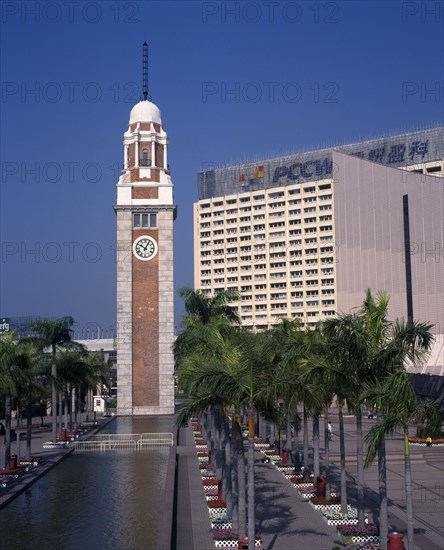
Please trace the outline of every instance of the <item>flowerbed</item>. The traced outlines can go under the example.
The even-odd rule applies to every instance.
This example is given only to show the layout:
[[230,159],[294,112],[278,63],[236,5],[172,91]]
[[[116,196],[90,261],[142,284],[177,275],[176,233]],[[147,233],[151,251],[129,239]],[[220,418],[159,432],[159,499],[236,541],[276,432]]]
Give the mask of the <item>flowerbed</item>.
[[[315,496],[315,497],[311,499],[309,503],[313,508],[322,512],[332,511],[335,512],[340,512],[341,509],[340,496],[336,496],[332,497],[328,500],[324,497]],[[351,511],[352,507],[349,505],[347,505],[347,510]]]
[[209,488],[217,488],[218,484],[218,480],[217,480],[214,478],[205,478],[207,479],[203,479],[203,485]]
[[340,525],[337,529],[338,534],[345,536],[359,537],[364,537],[377,536],[379,533],[378,526],[375,524],[368,524],[364,527],[360,527],[359,525],[349,524]]
[[[353,508],[346,514],[341,514],[340,512],[332,511],[326,511],[322,514],[324,519],[328,525],[342,525],[346,524],[351,525],[357,525],[358,521],[357,510]],[[368,523],[368,517],[365,518],[365,523]]]
[[281,460],[281,458],[280,456],[275,449],[270,448],[262,451],[263,454],[269,457],[277,457],[277,460]]
[[211,528],[213,529],[232,528],[232,519],[227,516],[223,517],[219,517],[212,519],[211,520]]
[[215,518],[220,516],[221,515],[225,515],[227,511],[226,507],[222,506],[216,507],[211,507],[210,504],[215,504],[213,503],[218,501],[208,501],[207,503],[209,506],[209,511],[210,517]]
[[[427,446],[427,442],[426,438],[420,438],[412,436],[414,437],[408,437],[409,444],[419,446]],[[430,445],[431,447],[436,446],[444,446],[444,439],[436,439],[432,441]]]
[[254,443],[254,446],[257,448],[266,450],[272,448],[270,444],[271,443],[269,443],[262,441],[257,441],[257,439]]
[[325,497],[321,496],[317,496],[312,499],[311,504],[314,505],[324,505],[324,506],[340,504],[341,501],[340,496],[336,496],[329,499]]
[[[233,547],[237,548],[238,544],[238,536],[229,528],[214,528],[213,531],[213,536],[216,547]],[[260,538],[256,536],[255,541],[255,546],[260,546],[261,542]]]
[[313,483],[314,477],[312,476],[308,479],[304,479],[300,477],[294,476],[287,477],[293,484],[303,486],[313,485]]
[[279,465],[279,464],[277,461],[275,464],[276,467],[279,471],[284,473],[287,472],[287,473],[294,472],[294,466],[290,465],[286,466]]

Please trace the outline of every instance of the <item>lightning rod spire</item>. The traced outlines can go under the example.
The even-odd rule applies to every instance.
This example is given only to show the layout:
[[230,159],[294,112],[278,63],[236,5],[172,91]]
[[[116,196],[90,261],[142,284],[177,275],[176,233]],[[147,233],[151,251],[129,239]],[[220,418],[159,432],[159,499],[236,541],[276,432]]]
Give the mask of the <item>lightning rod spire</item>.
[[145,41],[143,45],[143,97],[146,102],[148,98],[148,45],[146,41]]

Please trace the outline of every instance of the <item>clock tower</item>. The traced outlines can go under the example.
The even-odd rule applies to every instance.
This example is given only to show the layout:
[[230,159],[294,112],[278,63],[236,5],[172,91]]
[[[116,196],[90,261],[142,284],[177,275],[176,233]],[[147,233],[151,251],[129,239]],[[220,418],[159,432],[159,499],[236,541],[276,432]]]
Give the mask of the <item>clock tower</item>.
[[177,209],[173,203],[173,187],[168,166],[167,149],[168,139],[162,124],[161,114],[157,106],[147,99],[147,89],[144,78],[144,98],[131,109],[128,129],[124,136],[124,166],[117,185],[117,203],[114,207],[117,218],[117,411],[119,415],[174,414],[174,361],[172,348],[174,339],[173,241],[173,223]]

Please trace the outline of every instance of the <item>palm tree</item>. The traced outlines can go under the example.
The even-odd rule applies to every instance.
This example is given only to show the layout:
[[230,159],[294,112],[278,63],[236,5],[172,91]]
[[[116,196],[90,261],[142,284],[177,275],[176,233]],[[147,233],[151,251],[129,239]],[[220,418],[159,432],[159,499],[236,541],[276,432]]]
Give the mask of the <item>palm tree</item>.
[[345,466],[345,456],[343,460],[344,444],[342,436],[343,414],[342,414],[344,399],[351,405],[356,416],[356,430],[358,517],[359,523],[362,528],[365,522],[364,507],[364,495],[362,425],[362,395],[365,385],[374,375],[368,360],[370,348],[369,344],[373,337],[368,334],[366,330],[367,326],[362,315],[355,314],[342,314],[336,318],[323,321],[323,332],[326,338],[330,365],[337,371],[337,389],[340,426],[341,467],[342,473],[342,461]]
[[27,456],[31,455],[32,427],[32,408],[33,402],[36,396],[41,396],[46,389],[44,386],[45,379],[44,372],[44,364],[42,356],[38,351],[35,346],[32,338],[22,338],[17,343],[17,351],[16,362],[21,371],[20,381],[17,386],[17,409],[19,409],[21,399],[23,399],[25,404],[26,414]]
[[36,341],[40,346],[41,352],[46,348],[50,348],[52,359],[51,369],[52,387],[52,438],[55,442],[59,434],[58,430],[57,401],[57,349],[61,347],[66,347],[71,340],[71,328],[74,323],[74,319],[68,316],[57,320],[47,319],[33,323],[32,329],[38,333],[38,337]]
[[5,402],[5,466],[8,467],[11,454],[11,420],[12,398],[18,396],[18,389],[23,383],[23,374],[22,370],[19,366],[19,351],[15,331],[10,333],[0,335],[0,394],[4,396]]
[[414,534],[413,517],[411,468],[408,436],[408,427],[411,422],[418,419],[418,402],[405,367],[408,361],[416,365],[422,361],[431,347],[433,340],[431,331],[432,325],[424,323],[395,321],[392,326],[391,336],[385,347],[380,354],[380,360],[386,367],[388,373],[381,383],[378,382],[368,389],[366,397],[374,402],[378,403],[383,414],[379,417],[377,422],[370,430],[365,439],[368,446],[365,464],[367,466],[371,464],[383,442],[386,434],[391,434],[399,427],[403,429],[404,446],[406,503],[407,517],[407,531],[408,547],[414,549]]
[[230,291],[223,291],[212,297],[206,295],[200,290],[195,290],[188,287],[184,287],[179,290],[179,295],[183,298],[187,316],[193,317],[198,320],[203,324],[207,324],[216,318],[224,319],[233,324],[239,324],[239,319],[236,310],[228,303],[237,299],[237,294]]
[[[264,408],[268,398],[266,385],[263,384],[263,375],[266,366],[269,366],[265,343],[267,335],[250,333],[246,331],[232,332],[230,339],[224,338],[215,326],[209,323],[201,326],[202,331],[207,337],[200,340],[200,349],[196,347],[194,353],[183,356],[179,369],[179,384],[194,391],[191,402],[181,412],[178,419],[182,422],[192,414],[202,410],[210,404],[222,406],[231,406],[235,416],[235,423],[237,434],[241,432],[240,428],[239,413],[244,407],[248,411],[248,479],[247,483],[248,503],[248,539],[249,549],[254,549],[255,527],[254,464],[254,427],[256,406]],[[239,441],[235,447],[237,454],[239,533],[241,539],[245,537],[245,521],[243,517],[243,499],[245,491],[242,481],[244,473],[243,442]]]
[[[221,397],[217,391],[202,378],[203,370],[218,368],[231,358],[233,348],[229,344],[235,326],[240,323],[235,310],[227,304],[236,297],[235,293],[223,292],[210,298],[198,290],[183,288],[180,293],[184,300],[186,312],[181,324],[182,329],[175,342],[174,349],[179,386],[190,396],[190,403],[179,413],[178,422],[183,424],[190,416],[197,414],[217,417],[217,429],[209,432],[209,444],[218,449],[217,456],[218,469],[222,464],[223,480],[223,490],[227,503],[227,509],[233,513],[233,528],[239,527],[240,537],[245,538],[245,479],[242,434],[238,409]],[[230,443],[229,434],[230,430],[232,435]],[[240,469],[237,473],[235,465]],[[238,491],[238,481],[241,487]]]

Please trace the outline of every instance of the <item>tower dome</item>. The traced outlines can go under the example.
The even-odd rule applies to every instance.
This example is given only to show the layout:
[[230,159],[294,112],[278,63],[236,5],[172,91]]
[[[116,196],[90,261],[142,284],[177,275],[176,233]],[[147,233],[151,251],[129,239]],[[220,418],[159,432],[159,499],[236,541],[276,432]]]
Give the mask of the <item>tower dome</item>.
[[149,101],[145,100],[136,104],[132,109],[130,113],[130,117],[129,124],[140,122],[151,122],[162,125],[161,114],[159,108],[153,103]]

